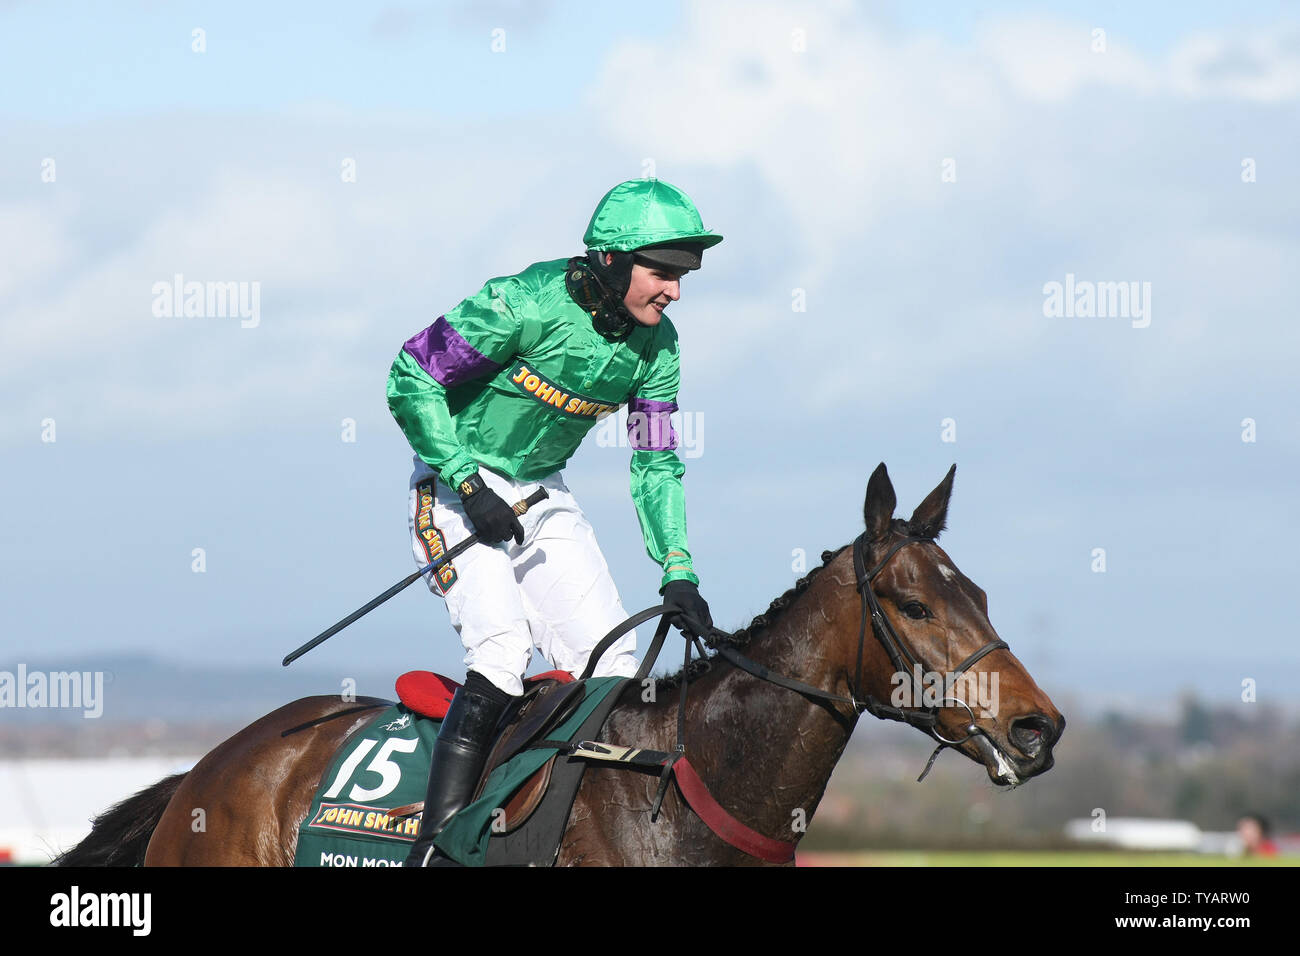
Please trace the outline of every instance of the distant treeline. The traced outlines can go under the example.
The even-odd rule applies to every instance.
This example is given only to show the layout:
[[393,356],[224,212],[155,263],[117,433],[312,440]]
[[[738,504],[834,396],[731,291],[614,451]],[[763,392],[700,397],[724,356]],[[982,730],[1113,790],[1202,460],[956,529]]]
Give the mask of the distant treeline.
[[994,786],[981,766],[954,752],[945,752],[924,782],[915,782],[934,744],[913,729],[863,717],[800,846],[810,850],[852,847],[1064,847],[1063,829],[1067,820],[1094,818],[1098,809],[1110,817],[1138,817],[1188,820],[1207,831],[1231,831],[1244,813],[1262,813],[1279,833],[1300,830],[1300,722],[1286,718],[1281,709],[1258,703],[1210,706],[1189,695],[1181,700],[1178,719],[1169,721],[1110,713],[1092,721],[1072,717],[1055,751],[1056,763],[1052,770],[1014,790]]

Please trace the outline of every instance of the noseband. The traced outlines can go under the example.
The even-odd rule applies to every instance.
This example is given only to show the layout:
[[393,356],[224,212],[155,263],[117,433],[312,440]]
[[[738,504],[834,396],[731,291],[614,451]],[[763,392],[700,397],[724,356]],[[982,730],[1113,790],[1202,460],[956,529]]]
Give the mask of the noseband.
[[[976,725],[973,711],[965,700],[949,696],[942,697],[938,705],[911,709],[898,708],[884,703],[862,691],[862,670],[868,619],[871,623],[871,631],[886,651],[896,672],[908,674],[914,685],[914,700],[921,700],[922,687],[918,684],[915,672],[918,665],[923,674],[932,672],[895,631],[884,613],[871,585],[874,580],[897,552],[910,543],[934,542],[931,538],[909,536],[893,545],[876,566],[868,572],[866,562],[869,547],[865,531],[852,544],[857,589],[862,596],[862,611],[852,697],[831,694],[813,686],[775,673],[724,644],[718,647],[719,655],[755,676],[806,695],[829,701],[849,703],[857,715],[866,712],[877,718],[904,722],[923,731],[939,743],[917,781],[924,780],[943,749],[959,745],[984,731]],[[948,701],[965,708],[969,716],[964,737],[949,741],[936,731],[940,707]],[[963,661],[952,674],[953,679],[963,673],[988,654],[998,649],[1010,649],[1006,642],[998,639],[986,644]]]

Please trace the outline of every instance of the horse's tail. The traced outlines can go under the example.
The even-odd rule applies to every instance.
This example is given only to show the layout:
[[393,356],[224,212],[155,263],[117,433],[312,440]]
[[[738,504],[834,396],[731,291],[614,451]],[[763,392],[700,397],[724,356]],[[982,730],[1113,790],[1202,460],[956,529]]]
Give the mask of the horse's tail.
[[150,839],[165,810],[186,774],[179,773],[168,777],[120,802],[93,819],[91,833],[78,844],[54,858],[49,865],[83,867],[129,867],[142,865]]

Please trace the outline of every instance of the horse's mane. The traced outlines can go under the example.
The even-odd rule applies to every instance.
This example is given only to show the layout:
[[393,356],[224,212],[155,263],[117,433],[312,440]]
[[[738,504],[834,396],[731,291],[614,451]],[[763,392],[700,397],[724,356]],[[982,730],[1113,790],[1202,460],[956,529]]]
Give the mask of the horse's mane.
[[[784,611],[808,588],[812,581],[842,551],[851,545],[844,545],[837,549],[822,552],[822,564],[813,568],[793,586],[771,602],[767,611],[757,615],[747,627],[737,630],[729,636],[716,635],[705,643],[715,647],[723,644],[734,647],[744,647],[778,621]],[[661,689],[673,689],[679,687],[684,676],[688,682],[694,680],[710,669],[717,655],[713,654],[703,658],[696,659],[671,675],[657,678],[657,683]],[[910,524],[902,519],[894,518],[891,523],[893,533],[910,536],[915,533]]]
[[[790,588],[772,601],[766,611],[755,616],[748,626],[737,630],[729,636],[714,635],[707,643],[715,647],[722,644],[734,647],[744,647],[778,620],[782,614],[809,586],[815,577],[844,549],[847,545],[833,551],[822,551],[822,564],[813,568]],[[693,660],[686,666],[671,675],[656,679],[661,689],[671,689],[679,687],[684,676],[688,682],[694,680],[710,669],[717,654],[712,654],[706,657]]]

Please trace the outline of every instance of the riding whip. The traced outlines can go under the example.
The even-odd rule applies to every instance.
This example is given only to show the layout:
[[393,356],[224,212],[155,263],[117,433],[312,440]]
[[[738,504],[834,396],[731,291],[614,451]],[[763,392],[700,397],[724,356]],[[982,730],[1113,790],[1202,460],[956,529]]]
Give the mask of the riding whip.
[[[366,604],[285,657],[281,666],[287,666],[301,656],[391,598],[430,571],[435,571],[479,541],[478,534],[472,534],[436,561],[411,574]],[[532,494],[511,507],[517,515],[523,515],[529,508],[549,497],[545,487],[540,487]]]

